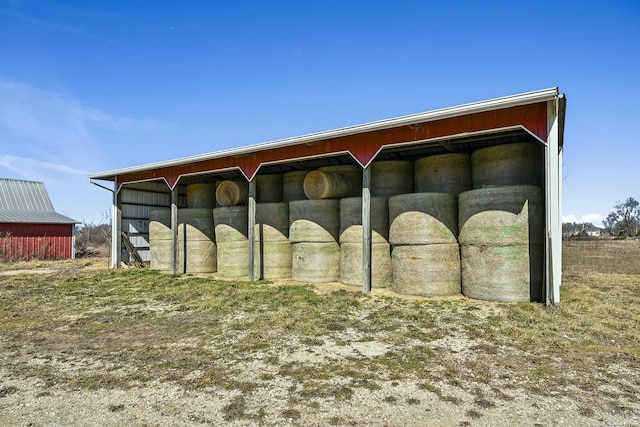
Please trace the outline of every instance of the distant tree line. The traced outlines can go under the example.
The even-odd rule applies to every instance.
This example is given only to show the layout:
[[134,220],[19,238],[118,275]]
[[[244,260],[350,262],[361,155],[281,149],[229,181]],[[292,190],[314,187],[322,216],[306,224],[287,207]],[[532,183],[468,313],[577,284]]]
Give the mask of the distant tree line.
[[[640,226],[640,203],[632,197],[628,197],[624,202],[618,202],[603,221],[604,231],[612,236],[627,237],[639,236]],[[590,222],[579,223],[575,222],[567,222],[562,224],[562,231],[564,238],[588,238],[590,231],[601,230]]]
[[76,258],[101,255],[103,256],[108,255],[111,247],[111,216],[108,210],[103,213],[102,223],[98,224],[84,222],[76,226],[75,235]]

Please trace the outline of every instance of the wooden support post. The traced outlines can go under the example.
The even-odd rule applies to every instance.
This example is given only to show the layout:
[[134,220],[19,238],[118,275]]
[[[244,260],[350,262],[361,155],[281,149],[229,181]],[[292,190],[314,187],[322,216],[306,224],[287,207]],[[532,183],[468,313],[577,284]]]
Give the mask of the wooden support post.
[[370,166],[363,169],[362,203],[362,219],[363,241],[362,251],[363,285],[363,292],[366,294],[370,292],[372,287],[371,282],[371,228],[370,207],[371,203],[370,190]]
[[250,282],[256,279],[255,270],[255,260],[254,262],[255,246],[254,238],[255,230],[255,223],[256,203],[255,199],[256,193],[256,182],[255,178],[249,182],[248,207],[248,253],[248,278]]
[[178,189],[177,185],[171,190],[171,270],[173,275],[177,274],[178,254]]

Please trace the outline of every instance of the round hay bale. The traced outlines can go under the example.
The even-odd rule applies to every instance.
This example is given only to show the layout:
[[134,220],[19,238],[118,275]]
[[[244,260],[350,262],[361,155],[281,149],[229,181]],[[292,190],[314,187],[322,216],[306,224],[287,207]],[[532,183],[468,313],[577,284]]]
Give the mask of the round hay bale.
[[[342,243],[340,246],[340,280],[343,284],[358,286],[363,286],[363,252],[362,243]],[[387,243],[373,243],[371,250],[371,284],[373,288],[383,288],[391,285],[392,269],[391,262],[390,245]]]
[[186,240],[203,240],[214,241],[215,237],[215,231],[213,213],[213,209],[207,208],[187,208],[178,210],[178,218],[179,224],[186,236]]
[[217,203],[224,207],[228,207],[242,205],[246,204],[248,199],[248,183],[244,181],[237,181],[227,180],[220,183],[216,190],[216,197]]
[[231,207],[214,208],[213,212],[215,228],[215,236],[218,243],[223,242],[242,241],[248,239],[248,215],[247,206],[235,206]]
[[474,151],[471,156],[471,165],[473,188],[481,188],[512,185],[531,185],[542,186],[544,182],[544,146],[540,143],[513,143],[487,147]]
[[265,241],[255,244],[254,261],[254,267],[261,278],[265,279],[292,278],[292,251],[291,244],[287,241]]
[[281,202],[283,198],[283,176],[279,174],[268,174],[266,175],[258,175],[254,178],[256,181],[256,191],[257,195],[256,200],[257,203],[270,203]]
[[460,228],[459,241],[461,245],[474,244],[540,244],[544,242],[544,222],[545,216],[542,190],[535,186],[506,186],[501,187],[478,189],[464,192],[459,195],[459,224]]
[[358,193],[354,187],[354,183],[347,175],[317,170],[308,173],[305,178],[304,183],[304,192],[308,199],[333,199],[354,196]]
[[354,185],[359,189],[362,187],[362,168],[358,165],[353,164],[351,165],[334,165],[322,167],[318,168],[317,170],[330,173],[337,173],[345,176],[355,183]]
[[[351,198],[345,198],[340,200],[340,243],[357,243],[362,242],[363,233],[362,226],[362,197],[353,197]],[[372,197],[370,205],[370,219],[372,235],[371,239],[372,243],[388,243],[389,222],[388,215],[388,199],[381,197]]]
[[243,241],[232,241],[218,242],[217,247],[217,268],[219,276],[225,278],[248,278],[248,240]]
[[183,258],[184,261],[181,260],[179,265],[183,266],[182,270],[186,273],[211,273],[217,271],[217,248],[215,243],[211,240],[191,240],[187,239],[184,243],[185,251]]
[[200,184],[191,184],[187,185],[187,208],[208,208],[212,209],[216,207],[216,183],[202,183]]
[[449,244],[419,245],[398,246],[394,247],[392,253],[392,287],[395,292],[408,295],[433,296],[444,296],[460,294],[460,258],[459,247],[457,243]]
[[302,200],[289,202],[289,239],[291,243],[304,242],[337,242],[339,235],[340,224],[339,205],[339,200],[327,199],[319,200]]
[[289,203],[285,202],[278,203],[256,203],[255,229],[254,236],[256,241],[274,242],[281,241],[288,241],[289,229]]
[[[149,215],[149,233],[150,255],[150,268],[154,270],[165,271],[172,271],[171,260],[171,243],[172,239],[171,226],[171,209],[160,209],[151,211]],[[180,244],[180,239],[178,239],[178,255],[181,257],[182,248]]]
[[543,267],[543,244],[535,245],[465,245],[461,247],[462,285],[462,293],[469,298],[491,301],[541,301],[542,297]]
[[149,233],[150,239],[152,238],[158,240],[171,240],[171,209],[160,209],[151,211],[149,215]]
[[414,191],[413,162],[406,160],[386,160],[371,162],[371,176],[370,189],[372,197],[390,197],[395,195],[413,193]]
[[[161,271],[172,271],[171,258],[171,240],[163,239],[150,239],[150,269]],[[183,245],[178,241],[177,262],[177,267],[180,272],[183,264]]]
[[288,202],[288,201],[301,200],[306,199],[306,196],[304,192],[304,180],[308,172],[309,171],[304,170],[302,171],[296,171],[288,172],[283,175],[283,201]]
[[322,243],[312,242],[292,243],[292,278],[297,281],[314,283],[333,282],[338,281],[340,274],[339,270],[340,262],[340,248],[338,242],[326,242]]
[[470,155],[462,153],[451,153],[431,156],[420,159],[415,162],[415,192],[439,192],[457,194],[472,189],[471,164]]
[[414,193],[389,197],[389,219],[390,223],[389,238],[390,243],[394,245],[415,245],[449,243],[457,243],[457,212],[456,197],[448,193]]

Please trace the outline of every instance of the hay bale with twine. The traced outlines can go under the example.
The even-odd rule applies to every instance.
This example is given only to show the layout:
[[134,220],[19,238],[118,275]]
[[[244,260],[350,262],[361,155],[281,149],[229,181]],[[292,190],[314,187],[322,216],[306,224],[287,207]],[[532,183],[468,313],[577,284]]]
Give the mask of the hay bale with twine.
[[[150,237],[150,269],[161,271],[172,271],[171,258],[171,239],[157,239]],[[179,243],[177,253],[177,265],[180,266],[183,264],[183,246]]]
[[338,242],[340,225],[339,204],[339,200],[327,199],[320,200],[302,200],[289,202],[289,239],[291,243],[304,242]]
[[309,171],[304,170],[299,171],[286,172],[283,176],[283,201],[287,202],[297,200],[303,200],[307,198],[304,192],[304,180],[308,172]]
[[183,233],[185,233],[187,240],[204,240],[215,241],[215,231],[213,213],[213,209],[207,208],[187,208],[178,210],[178,221]]
[[209,208],[190,208],[178,210],[178,218],[182,235],[179,239],[179,244],[184,247],[183,263],[179,264],[183,272],[188,273],[202,273],[215,272],[217,268],[216,255],[215,233],[213,215],[213,210]]
[[304,180],[304,192],[308,199],[332,199],[356,196],[360,194],[362,185],[362,171],[359,166],[351,165],[335,165],[320,168],[307,174]]
[[247,206],[234,206],[230,207],[225,207],[215,208],[213,211],[216,241],[221,242],[242,241],[248,239],[248,215]]
[[213,240],[187,240],[183,242],[185,250],[180,259],[178,264],[185,273],[211,273],[217,271],[217,246]]
[[478,189],[464,192],[459,195],[459,222],[460,228],[459,239],[460,245],[473,244],[540,244],[544,242],[544,206],[541,188],[534,186],[507,186],[501,187]]
[[225,180],[219,184],[216,190],[216,199],[218,204],[223,207],[228,207],[242,205],[246,204],[248,199],[248,183],[244,181]]
[[371,197],[389,197],[401,194],[414,193],[414,167],[413,162],[406,160],[384,160],[372,162],[370,166],[371,179],[370,186]]
[[149,233],[150,237],[159,240],[171,240],[171,209],[158,209],[150,212],[149,217]]
[[254,236],[256,241],[288,241],[289,229],[289,203],[285,202],[277,203],[256,203],[255,229]]
[[283,198],[283,176],[280,174],[267,174],[265,175],[259,175],[255,176],[256,184],[256,191],[257,195],[256,200],[257,203],[272,203],[281,202]]
[[338,242],[325,242],[321,243],[313,242],[292,243],[292,278],[297,281],[313,283],[334,282],[339,280],[340,274],[340,248]]
[[[172,239],[171,222],[171,209],[158,209],[150,212],[149,217],[149,233],[150,255],[150,267],[152,270],[165,271],[172,271],[171,259],[172,255],[171,248]],[[183,227],[178,226],[177,247],[178,266],[182,265],[183,259],[183,246],[181,242],[184,236]]]
[[415,162],[414,172],[415,176],[415,191],[419,193],[424,192],[437,192],[450,193],[455,195],[473,188],[471,172],[471,164],[470,155],[462,153],[451,153],[431,156],[420,159]]
[[418,245],[394,246],[392,253],[392,287],[395,292],[407,295],[432,296],[446,296],[460,294],[460,262],[459,247],[457,243],[448,244]]
[[254,267],[261,278],[265,279],[292,278],[292,251],[291,244],[287,241],[263,241],[255,243],[254,252]]
[[390,243],[394,245],[411,245],[449,243],[457,243],[457,210],[456,197],[448,193],[414,193],[389,197],[389,219],[390,223],[389,238]]
[[[348,285],[363,286],[363,252],[362,243],[348,243],[340,243],[340,282]],[[371,246],[371,284],[373,288],[383,288],[391,285],[392,272],[390,246],[388,243],[373,243]]]
[[526,142],[499,145],[478,149],[471,154],[471,166],[473,185],[473,189],[511,185],[529,185],[542,186],[544,182],[544,145],[536,142],[532,143]]
[[233,241],[217,242],[217,263],[219,276],[225,278],[248,278],[248,262],[249,258],[248,253],[248,240],[242,241]]
[[[339,239],[340,243],[357,243],[362,242],[363,233],[362,226],[362,197],[353,197],[351,198],[345,198],[340,200],[340,230]],[[381,197],[372,197],[370,200],[370,209],[371,241],[374,243],[388,243],[389,229],[388,199]]]
[[462,245],[461,250],[462,294],[470,298],[491,301],[541,301],[542,297],[543,267],[543,257],[544,249],[542,244],[528,245],[521,244],[513,245]]
[[187,208],[208,208],[212,209],[216,207],[216,183],[197,183],[187,185]]

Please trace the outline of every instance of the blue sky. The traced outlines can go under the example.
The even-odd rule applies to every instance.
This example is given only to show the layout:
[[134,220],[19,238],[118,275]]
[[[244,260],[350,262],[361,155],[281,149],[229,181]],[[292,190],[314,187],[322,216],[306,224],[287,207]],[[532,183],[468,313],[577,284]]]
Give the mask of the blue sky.
[[425,1],[231,1],[148,1],[40,1],[0,0],[0,177],[44,181],[57,211],[79,220],[97,223],[103,221],[111,203],[110,193],[88,183],[87,174],[236,147],[555,86],[568,96],[564,166],[564,215],[570,220],[598,221],[617,202],[631,196],[640,199],[637,123],[640,119],[640,4],[637,0],[601,2]]

